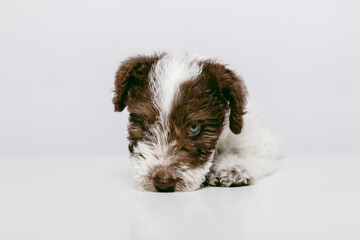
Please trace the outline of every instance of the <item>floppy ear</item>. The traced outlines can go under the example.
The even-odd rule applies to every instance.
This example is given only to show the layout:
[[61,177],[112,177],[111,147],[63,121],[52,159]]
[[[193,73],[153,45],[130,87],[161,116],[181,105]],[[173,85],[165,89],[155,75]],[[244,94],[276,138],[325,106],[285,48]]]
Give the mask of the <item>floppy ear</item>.
[[229,105],[230,110],[229,121],[229,126],[231,130],[234,134],[238,134],[241,132],[243,125],[243,115],[246,113],[245,108],[247,95],[247,91],[242,79],[238,76],[232,71],[228,69],[223,65],[218,63],[210,62],[204,62],[203,69],[211,73],[217,80],[221,93]]
[[151,68],[151,66],[160,58],[157,56],[136,56],[138,57],[133,57],[126,60],[122,62],[119,68],[116,73],[115,78],[115,91],[114,89],[115,95],[112,100],[116,112],[121,112],[125,108],[127,104],[128,92],[132,85],[140,83],[146,79]]

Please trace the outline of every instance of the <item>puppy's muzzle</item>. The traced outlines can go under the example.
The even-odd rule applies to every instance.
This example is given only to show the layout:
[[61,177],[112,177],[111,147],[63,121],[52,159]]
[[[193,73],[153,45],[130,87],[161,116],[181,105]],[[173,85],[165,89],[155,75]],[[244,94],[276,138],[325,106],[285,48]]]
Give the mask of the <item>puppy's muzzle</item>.
[[159,192],[174,192],[175,190],[176,184],[176,180],[172,171],[171,170],[171,169],[164,167],[157,167],[159,168],[155,170],[155,174],[153,178],[153,182],[155,189]]

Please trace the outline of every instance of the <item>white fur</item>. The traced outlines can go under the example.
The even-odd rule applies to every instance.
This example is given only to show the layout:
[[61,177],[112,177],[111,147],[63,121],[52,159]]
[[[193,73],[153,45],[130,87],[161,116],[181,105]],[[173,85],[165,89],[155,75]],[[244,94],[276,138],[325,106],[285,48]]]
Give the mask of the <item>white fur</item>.
[[211,156],[209,161],[203,166],[199,167],[195,169],[185,168],[181,169],[178,174],[183,179],[185,183],[185,188],[179,190],[186,191],[192,191],[197,189],[200,188],[201,184],[206,180],[206,175],[209,171],[209,170],[213,163],[212,161],[214,156],[215,151],[214,151]]
[[244,125],[241,133],[237,135],[232,133],[228,125],[228,116],[226,119],[224,129],[218,140],[217,149],[220,153],[214,160],[214,167],[218,169],[228,169],[232,166],[236,165],[240,165],[251,177],[255,181],[263,177],[272,173],[280,167],[281,160],[283,156],[283,149],[281,137],[266,124],[251,100],[249,98],[246,108],[247,113],[244,116]]

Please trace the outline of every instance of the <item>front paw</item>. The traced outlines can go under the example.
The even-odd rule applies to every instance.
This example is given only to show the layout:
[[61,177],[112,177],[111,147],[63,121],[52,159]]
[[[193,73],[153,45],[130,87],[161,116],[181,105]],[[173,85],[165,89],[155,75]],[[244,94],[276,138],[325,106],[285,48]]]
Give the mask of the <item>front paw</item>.
[[223,168],[224,167],[212,167],[210,171],[207,175],[206,177],[208,181],[209,184],[215,186],[222,186],[226,187],[233,186],[242,186],[251,184],[252,178],[245,169],[238,165],[234,165],[236,166],[227,167]]

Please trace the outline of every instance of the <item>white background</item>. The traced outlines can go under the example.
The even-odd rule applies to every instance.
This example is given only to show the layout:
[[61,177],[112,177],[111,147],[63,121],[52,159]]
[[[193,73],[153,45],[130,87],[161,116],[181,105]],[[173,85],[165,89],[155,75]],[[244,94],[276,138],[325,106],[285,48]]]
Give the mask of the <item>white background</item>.
[[92,1],[6,0],[0,2],[0,155],[7,155],[80,155],[127,154],[126,126],[128,113],[114,113],[111,101],[114,74],[120,62],[130,55],[173,49],[181,49],[210,56],[216,56],[244,77],[251,94],[262,108],[265,118],[284,135],[288,153],[358,153],[360,132],[358,125],[360,121],[359,109],[360,63],[360,2],[347,0],[308,0],[290,1],[286,0],[220,1],[164,1]]

